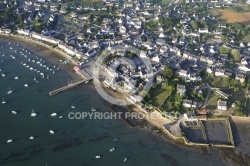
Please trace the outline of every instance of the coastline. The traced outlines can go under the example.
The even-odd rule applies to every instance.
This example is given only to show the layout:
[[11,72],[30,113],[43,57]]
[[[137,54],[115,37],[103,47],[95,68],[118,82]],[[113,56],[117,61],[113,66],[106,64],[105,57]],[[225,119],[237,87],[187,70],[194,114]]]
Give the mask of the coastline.
[[[45,44],[38,41],[27,38],[21,36],[15,35],[8,36],[4,35],[0,35],[0,40],[4,39],[5,41],[9,42],[9,41],[18,43],[24,47],[30,50],[40,56],[53,63],[57,65],[64,70],[70,73],[72,78],[75,80],[79,80],[81,77],[74,72],[73,67],[78,64],[76,64],[75,61],[71,61],[68,65],[64,65],[63,63],[58,60],[66,58],[69,56],[67,54],[57,49],[52,48],[49,46]],[[196,147],[188,146],[182,143],[182,141],[178,140],[172,140],[166,133],[161,131],[160,134],[161,135],[169,142],[182,147],[189,150],[207,151],[207,149],[200,147]],[[166,118],[161,119],[157,121],[153,120],[155,119],[146,118],[147,122],[154,127],[156,127],[160,129],[163,124],[164,123],[166,122],[169,123],[173,121],[165,121]],[[135,106],[130,106],[132,107],[127,107],[127,109],[137,112],[141,112],[141,110]],[[117,93],[116,92],[109,89],[108,88],[109,93],[117,97],[121,97],[121,94]],[[226,157],[226,159],[222,157],[224,161],[228,159]],[[233,151],[229,153],[235,153],[234,149]],[[154,113],[159,113],[154,110]],[[236,121],[238,122],[242,122],[241,120]],[[208,153],[209,152],[204,152],[204,154]],[[247,120],[243,122],[247,123]],[[155,133],[152,131],[151,129],[151,133]],[[147,130],[150,131],[149,127]],[[158,134],[156,133],[156,135],[160,135]],[[220,150],[222,151],[222,149],[218,149]],[[149,117],[151,116],[146,116]],[[222,152],[220,153],[223,154]],[[229,154],[225,155],[226,156]]]
[[81,77],[74,72],[73,68],[77,65],[76,61],[72,61],[72,59],[69,64],[66,65],[64,64],[60,61],[61,59],[64,60],[70,56],[60,50],[59,49],[50,47],[50,46],[36,40],[26,37],[19,35],[2,35],[1,33],[0,38],[0,40],[3,40],[7,42],[12,42],[19,43],[21,46],[26,48],[40,56],[45,59],[58,66],[62,69],[70,73],[71,76],[73,80],[71,81],[79,80]]

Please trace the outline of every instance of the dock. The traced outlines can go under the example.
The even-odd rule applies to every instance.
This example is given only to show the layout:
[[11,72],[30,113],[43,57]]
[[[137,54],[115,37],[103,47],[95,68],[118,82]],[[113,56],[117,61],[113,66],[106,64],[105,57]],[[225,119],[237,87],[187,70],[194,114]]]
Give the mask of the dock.
[[91,71],[91,63],[88,63],[84,69],[79,70],[75,71],[78,75],[79,74],[82,78],[83,79],[74,83],[71,83],[63,87],[57,89],[50,92],[49,93],[50,96],[52,96],[65,91],[69,89],[73,88],[81,84],[86,83],[92,80],[93,79]]
[[65,86],[58,89],[54,90],[48,93],[50,94],[48,95],[52,96],[67,90],[75,87],[81,84],[86,83],[93,79],[91,76],[90,78],[84,79],[74,83],[71,83]]

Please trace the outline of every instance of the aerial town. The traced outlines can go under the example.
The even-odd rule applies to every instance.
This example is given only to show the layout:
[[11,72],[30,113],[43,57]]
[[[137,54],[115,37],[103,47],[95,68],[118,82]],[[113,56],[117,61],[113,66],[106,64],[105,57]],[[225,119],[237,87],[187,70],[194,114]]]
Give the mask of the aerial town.
[[[87,0],[82,2],[65,0],[0,0],[0,34],[9,35],[18,35],[38,41],[64,52],[70,56],[61,62],[67,65],[70,61],[74,61],[78,64],[75,68],[77,73],[84,69],[84,64],[94,61],[104,50],[108,56],[102,64],[106,72],[102,82],[108,88],[129,94],[128,100],[148,113],[154,110],[159,112],[165,117],[173,121],[175,123],[163,125],[164,130],[171,135],[174,139],[184,135],[187,144],[194,143],[234,147],[233,135],[228,117],[233,116],[250,116],[250,91],[249,87],[250,79],[250,27],[243,23],[231,22],[224,18],[223,12],[230,10],[236,13],[240,10],[250,10],[246,4],[250,4],[249,0],[242,5],[236,0],[186,0],[181,2],[177,0],[168,1],[146,0],[129,0],[125,1],[113,0]],[[150,61],[154,75],[151,89],[146,93],[143,88],[147,82],[146,76],[148,71],[143,64],[142,59]],[[127,50],[128,45],[138,49],[139,53]],[[248,20],[239,20],[243,22]]]

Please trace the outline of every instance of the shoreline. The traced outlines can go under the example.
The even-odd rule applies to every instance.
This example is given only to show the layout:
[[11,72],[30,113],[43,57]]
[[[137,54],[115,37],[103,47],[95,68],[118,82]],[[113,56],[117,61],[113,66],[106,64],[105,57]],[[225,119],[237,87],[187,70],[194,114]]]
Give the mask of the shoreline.
[[74,73],[76,72],[72,69],[78,64],[76,62],[71,60],[69,64],[64,64],[59,60],[66,59],[70,56],[68,55],[62,51],[56,48],[53,48],[48,45],[33,39],[29,38],[19,35],[0,35],[0,40],[2,40],[6,42],[14,42],[19,44],[23,47],[24,47],[28,49],[32,52],[43,58],[48,61],[58,66],[69,73],[73,80],[73,81],[81,79],[82,78],[78,75]]
[[[0,35],[0,40],[2,40],[6,42],[13,42],[18,43],[22,46],[26,48],[47,60],[57,65],[62,69],[69,73],[71,77],[75,80],[79,80],[81,77],[77,74],[75,73],[73,69],[74,65],[78,65],[74,62],[76,61],[70,61],[69,65],[64,65],[63,63],[58,60],[66,58],[70,55],[68,55],[62,51],[51,47],[41,42],[32,39],[17,35],[9,35],[11,36],[4,35]],[[140,129],[146,130],[155,135],[163,138],[168,142],[182,148],[190,150],[196,150],[204,153],[204,155],[209,154],[208,149],[205,148],[207,147],[188,146],[183,143],[184,142],[178,139],[176,140],[171,139],[171,137],[161,129],[162,123],[166,124],[165,123],[166,121],[162,120],[157,122],[153,119],[151,119],[145,118],[145,119],[150,126],[151,128],[144,129],[141,125]],[[129,110],[129,111],[142,112],[140,109],[133,104],[133,105],[128,106],[125,108]],[[111,94],[115,96],[119,96],[121,94],[116,93],[116,92],[109,89],[108,90]],[[156,133],[152,130],[151,131],[149,130],[155,127],[157,128],[161,131]],[[224,161],[228,160],[229,157],[223,158],[222,156],[222,160]],[[224,149],[216,148],[218,149],[217,150],[221,151]],[[235,150],[232,150],[232,153],[235,153]],[[168,121],[169,123],[173,121],[170,120]],[[154,112],[156,112],[155,109]],[[217,149],[213,148],[211,149]]]

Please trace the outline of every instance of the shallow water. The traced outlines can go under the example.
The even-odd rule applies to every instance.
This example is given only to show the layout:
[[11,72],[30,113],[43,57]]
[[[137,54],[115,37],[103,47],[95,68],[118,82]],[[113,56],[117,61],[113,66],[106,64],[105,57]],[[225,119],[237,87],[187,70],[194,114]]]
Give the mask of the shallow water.
[[[41,67],[36,63],[29,62],[28,59],[36,59],[34,53],[29,54],[13,43],[9,44],[0,40],[0,68],[6,74],[5,78],[0,75],[0,99],[4,97],[6,104],[0,104],[0,166],[26,166],[30,165],[43,166],[47,164],[49,166],[64,166],[71,165],[75,166],[92,165],[159,165],[201,165],[205,166],[218,165],[222,165],[218,159],[218,155],[215,151],[209,156],[203,156],[202,154],[172,145],[162,138],[145,131],[138,128],[130,128],[124,122],[114,119],[108,119],[97,120],[89,119],[71,120],[67,117],[69,112],[91,112],[91,106],[102,112],[109,111],[108,105],[99,97],[91,83],[82,85],[78,87],[51,97],[48,92],[67,84],[72,78],[66,71],[60,70],[53,73]],[[43,78],[37,73],[23,66],[20,61],[40,70],[50,76],[50,79]],[[38,115],[35,117],[29,116],[33,108]],[[9,139],[14,139],[13,143],[9,144],[5,143]],[[49,115],[54,112],[58,113],[56,118]],[[21,55],[20,51],[29,56],[27,59]],[[10,86],[14,93],[7,94]],[[11,113],[12,110],[18,111],[17,116]],[[54,130],[55,134],[51,135],[48,130]],[[27,139],[32,135],[36,138],[32,140]],[[95,155],[100,155],[101,159],[95,159]],[[112,147],[116,149],[112,152],[108,152]],[[10,55],[16,56],[16,60],[12,59]],[[35,76],[39,83],[33,82]],[[17,80],[13,79],[16,75],[20,78]],[[71,108],[72,104],[76,106],[75,110]],[[123,161],[125,157],[128,159],[124,164]],[[46,65],[53,67],[48,61]],[[114,142],[115,137],[120,140]],[[24,84],[30,85],[24,88]],[[64,116],[60,120],[58,116]],[[18,50],[16,54],[14,50]],[[5,47],[1,48],[2,44]],[[107,126],[108,123],[112,124]]]

